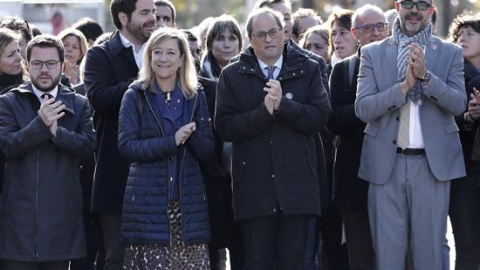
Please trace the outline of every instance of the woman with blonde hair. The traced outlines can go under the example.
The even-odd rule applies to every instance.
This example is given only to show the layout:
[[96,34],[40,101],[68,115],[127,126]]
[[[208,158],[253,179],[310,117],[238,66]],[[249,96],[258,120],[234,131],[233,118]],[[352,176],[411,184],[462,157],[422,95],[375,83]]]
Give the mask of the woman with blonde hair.
[[327,64],[330,60],[329,51],[329,28],[325,25],[318,25],[310,28],[304,33],[303,37],[300,41],[300,46],[304,49],[311,52],[323,57]]
[[72,86],[76,85],[81,83],[80,74],[80,65],[84,56],[85,56],[88,46],[87,40],[86,39],[82,32],[74,28],[67,28],[58,34],[58,36],[64,45],[65,51],[65,60],[63,68],[64,75],[68,77]]
[[210,118],[205,97],[198,85],[193,59],[190,53],[186,36],[179,29],[161,28],[153,33],[146,45],[142,66],[137,80],[130,85],[122,100],[119,119],[119,149],[122,156],[130,162],[130,169],[125,192],[122,217],[122,232],[126,245],[125,250],[124,269],[206,269],[210,269],[207,244],[210,238],[210,232],[207,200],[203,181],[199,166],[199,161],[208,159],[213,152],[214,140]]

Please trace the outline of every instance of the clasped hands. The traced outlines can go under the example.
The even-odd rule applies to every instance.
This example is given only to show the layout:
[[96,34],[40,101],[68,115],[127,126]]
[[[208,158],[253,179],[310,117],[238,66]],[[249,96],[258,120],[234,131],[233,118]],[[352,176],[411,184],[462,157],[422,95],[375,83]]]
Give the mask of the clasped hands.
[[55,102],[55,98],[48,98],[46,95],[41,101],[41,105],[38,111],[38,115],[39,115],[54,137],[56,136],[57,128],[57,120],[64,116],[65,114],[64,110],[66,106],[60,100]]
[[467,119],[471,120],[472,122],[479,119],[480,117],[480,92],[474,86],[473,89],[473,93],[469,94],[471,99],[468,103]]
[[407,68],[404,81],[400,83],[400,88],[401,86],[402,93],[407,93],[416,83],[418,79],[423,78],[427,69],[426,68],[426,64],[424,52],[422,46],[416,43],[409,44],[410,50],[409,56],[406,61]]
[[280,103],[282,99],[282,88],[280,83],[278,80],[270,79],[266,84],[266,85],[263,90],[267,92],[267,94],[264,99],[264,103],[268,111],[272,116],[274,112],[274,111],[279,109]]
[[181,144],[185,144],[185,143],[187,140],[193,133],[196,129],[196,124],[195,122],[191,122],[181,127],[175,134],[175,141],[177,146],[179,146]]

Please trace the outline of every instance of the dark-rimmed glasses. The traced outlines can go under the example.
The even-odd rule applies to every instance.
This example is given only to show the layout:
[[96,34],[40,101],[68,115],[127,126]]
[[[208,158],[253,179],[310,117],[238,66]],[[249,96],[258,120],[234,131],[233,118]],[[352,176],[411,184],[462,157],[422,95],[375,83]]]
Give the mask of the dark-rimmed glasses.
[[30,64],[33,69],[39,70],[43,68],[43,64],[44,65],[50,70],[55,69],[60,61],[58,60],[54,60],[44,61],[34,60],[36,61],[31,61]]
[[272,29],[271,29],[267,32],[262,31],[252,34],[252,36],[256,38],[261,40],[265,40],[267,33],[269,35],[271,39],[275,39],[279,37],[280,35],[280,31],[284,30],[280,28],[274,28]]
[[373,32],[375,28],[380,32],[381,32],[387,29],[388,23],[382,22],[374,24],[368,24],[360,26],[355,27],[355,29],[360,29],[364,32],[367,33],[371,33]]
[[406,1],[401,1],[400,4],[402,7],[403,8],[408,9],[412,9],[414,5],[417,9],[420,10],[424,11],[431,7],[431,4],[428,3],[423,1],[415,2],[408,0],[404,0]]

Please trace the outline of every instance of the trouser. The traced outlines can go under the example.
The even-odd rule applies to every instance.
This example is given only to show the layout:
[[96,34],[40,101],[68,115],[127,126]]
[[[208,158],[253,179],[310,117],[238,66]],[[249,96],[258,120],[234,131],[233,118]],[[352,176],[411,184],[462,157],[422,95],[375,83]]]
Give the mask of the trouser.
[[442,269],[442,256],[443,242],[445,238],[448,207],[449,203],[450,181],[439,181],[433,176],[425,155],[412,156],[397,154],[394,170],[391,177],[386,183],[379,185],[369,183],[368,206],[373,244],[375,250],[378,270],[404,270],[407,251],[410,245],[413,265],[413,270]]
[[343,219],[346,237],[349,260],[349,266],[350,270],[373,270],[375,266],[375,253],[373,249],[372,239],[367,208],[362,210],[350,207],[341,207],[342,221]]
[[297,270],[302,269],[304,263],[306,242],[308,234],[308,228],[311,216],[305,215],[286,215],[280,212],[279,214],[249,219],[240,221],[246,256],[246,261],[243,270]]
[[121,214],[106,213],[101,213],[100,217],[104,234],[105,249],[106,255],[105,259],[104,270],[119,270],[123,269],[123,263],[124,249],[122,240],[121,227]]
[[480,187],[476,184],[480,175],[473,175],[478,179],[466,179],[456,180],[452,182],[451,190],[450,213],[450,218],[455,241],[456,257],[455,270],[478,270],[480,263]]

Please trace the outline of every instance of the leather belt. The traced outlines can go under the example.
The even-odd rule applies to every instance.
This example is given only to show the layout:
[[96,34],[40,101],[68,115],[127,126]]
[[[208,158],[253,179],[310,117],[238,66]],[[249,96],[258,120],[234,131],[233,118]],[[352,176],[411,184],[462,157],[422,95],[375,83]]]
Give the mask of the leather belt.
[[396,153],[402,154],[405,155],[425,155],[425,149],[405,148],[407,149],[397,148]]

